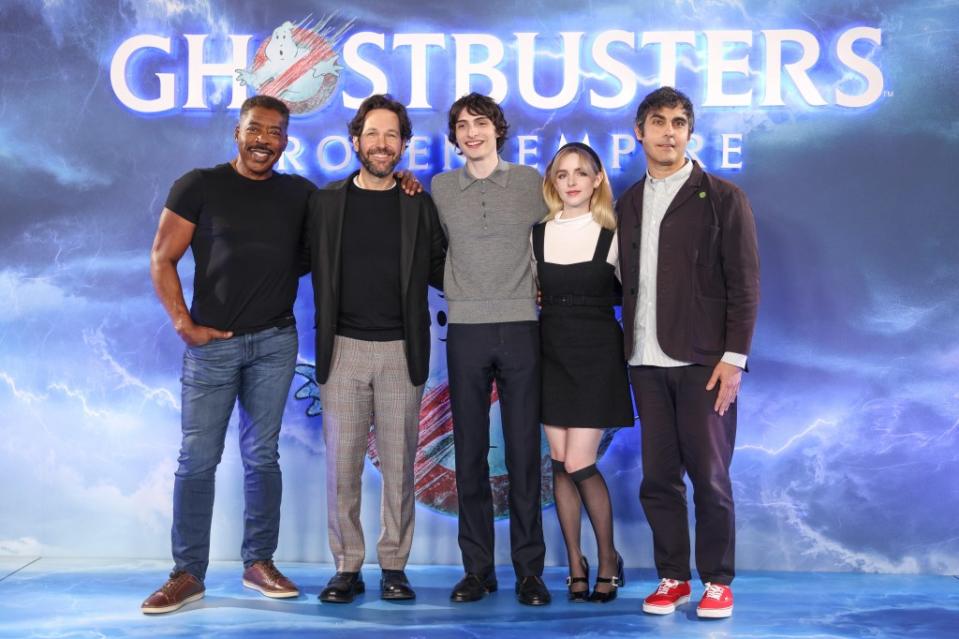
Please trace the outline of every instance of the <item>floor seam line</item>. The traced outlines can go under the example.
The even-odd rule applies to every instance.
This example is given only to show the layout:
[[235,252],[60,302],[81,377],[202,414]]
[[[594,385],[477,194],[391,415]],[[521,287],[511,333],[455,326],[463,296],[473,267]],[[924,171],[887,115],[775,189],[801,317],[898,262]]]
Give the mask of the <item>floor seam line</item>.
[[42,559],[42,557],[38,556],[24,565],[2,577],[0,577],[0,583],[1,583],[8,578],[14,575]]

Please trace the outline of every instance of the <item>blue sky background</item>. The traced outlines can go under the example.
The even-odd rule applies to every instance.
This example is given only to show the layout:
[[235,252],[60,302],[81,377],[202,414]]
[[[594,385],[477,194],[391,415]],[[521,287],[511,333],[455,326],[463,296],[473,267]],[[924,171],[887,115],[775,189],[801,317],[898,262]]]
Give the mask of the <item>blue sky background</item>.
[[[838,32],[859,25],[882,28],[883,44],[871,54],[885,76],[885,94],[870,108],[810,107],[791,99],[780,109],[699,109],[699,130],[710,149],[718,132],[743,132],[744,170],[722,175],[742,186],[751,198],[761,238],[763,301],[741,400],[738,445],[733,467],[739,530],[738,564],[743,568],[958,573],[959,564],[959,325],[959,240],[954,173],[959,150],[958,2],[665,2],[622,7],[578,2],[487,3],[466,13],[452,3],[419,3],[399,19],[393,3],[357,2],[340,18],[357,20],[351,31],[491,33],[508,44],[503,69],[512,86],[516,81],[512,33],[535,30],[557,52],[559,31],[622,29],[630,31],[748,29],[800,28],[814,33],[824,49],[812,76],[825,96],[844,79],[831,50]],[[184,171],[229,160],[236,113],[218,105],[200,113],[137,114],[121,105],[110,88],[109,63],[119,43],[134,34],[249,33],[257,46],[278,24],[317,12],[312,2],[247,3],[144,0],[125,2],[5,2],[0,10],[0,239],[0,484],[0,555],[168,557],[172,480],[179,439],[179,369],[182,347],[149,285],[148,251],[168,187]],[[281,446],[286,485],[279,559],[328,561],[320,420],[306,417],[307,402],[290,398]],[[587,131],[601,151],[611,132],[628,133],[636,102],[656,81],[656,56],[644,51],[630,57],[641,80],[635,103],[616,112],[591,110],[583,90],[573,105],[552,114],[527,107],[512,88],[504,103],[515,134],[542,134],[540,169],[562,131],[574,138]],[[614,495],[619,545],[629,565],[652,565],[651,540],[638,500],[638,432],[620,431],[602,463]],[[233,429],[219,474],[213,557],[237,558],[242,508],[241,474]],[[412,562],[456,562],[455,520],[419,507]],[[431,58],[430,98],[437,109],[413,112],[415,132],[440,140],[452,92],[449,47]],[[342,134],[350,114],[337,90],[330,105],[315,114],[294,118],[290,131],[312,146],[325,135]],[[678,82],[699,106],[704,94],[702,62],[689,51],[681,56]],[[312,362],[311,297],[304,281],[298,306],[302,361]],[[378,527],[378,472],[368,466],[363,516],[372,540]],[[408,97],[408,60],[398,55],[379,58],[401,99]],[[643,174],[642,158],[633,156],[613,178],[617,193]],[[545,513],[550,562],[565,560],[553,514]],[[543,54],[543,92],[558,81],[558,61]],[[444,380],[442,344],[437,341],[431,385]],[[340,85],[356,95],[369,86],[346,70]],[[752,48],[751,68],[762,72],[762,49]],[[502,536],[497,558],[508,562],[507,538]],[[180,271],[187,282],[192,266],[187,258]],[[308,172],[319,183],[337,176]],[[503,155],[515,158],[515,139]],[[182,56],[169,69],[185,69]]]

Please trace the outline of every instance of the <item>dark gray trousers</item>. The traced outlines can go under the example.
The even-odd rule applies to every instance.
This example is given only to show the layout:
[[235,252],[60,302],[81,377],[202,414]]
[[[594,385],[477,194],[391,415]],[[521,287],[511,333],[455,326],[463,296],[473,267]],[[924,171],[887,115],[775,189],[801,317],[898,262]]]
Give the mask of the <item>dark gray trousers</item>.
[[545,554],[542,523],[541,481],[540,372],[538,323],[534,321],[485,324],[450,324],[447,337],[447,356],[454,438],[459,522],[459,542],[466,571],[483,576],[492,574],[494,567],[493,504],[487,457],[490,449],[489,420],[491,386],[496,380],[505,444],[505,461],[508,470],[511,555],[517,577],[542,574]]
[[640,500],[653,533],[654,559],[659,577],[684,581],[690,579],[690,542],[684,473],[688,473],[694,490],[695,515],[696,567],[702,582],[729,584],[734,577],[735,541],[735,520],[732,487],[729,472],[735,441],[736,427],[736,403],[722,417],[712,409],[718,392],[718,386],[708,393],[705,389],[713,367],[692,365],[673,368],[648,366],[630,367],[630,377],[641,424],[643,478],[640,490]]

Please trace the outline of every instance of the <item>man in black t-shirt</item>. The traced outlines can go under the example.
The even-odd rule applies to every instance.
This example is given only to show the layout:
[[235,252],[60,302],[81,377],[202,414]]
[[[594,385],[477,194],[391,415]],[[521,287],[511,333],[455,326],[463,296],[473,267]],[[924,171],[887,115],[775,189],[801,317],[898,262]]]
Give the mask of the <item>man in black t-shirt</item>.
[[[214,493],[214,475],[222,453],[227,425],[234,406],[239,399],[240,450],[245,473],[244,535],[241,553],[244,564],[243,585],[272,598],[297,597],[299,589],[278,571],[271,560],[277,545],[282,485],[277,453],[280,425],[299,350],[293,310],[297,287],[301,241],[309,196],[316,188],[306,179],[272,171],[286,146],[289,111],[282,101],[266,96],[256,96],[244,101],[235,133],[238,155],[228,163],[187,173],[173,185],[161,216],[151,255],[151,274],[156,291],[175,329],[186,344],[182,376],[182,441],[174,487],[172,548],[175,566],[168,581],[141,604],[143,613],[168,613],[204,596]],[[187,310],[176,265],[189,246],[195,259],[193,301]]]
[[412,196],[400,192],[392,173],[413,133],[405,107],[386,95],[373,95],[362,103],[348,128],[362,166],[357,173],[310,196],[308,235],[316,312],[316,379],[320,386],[327,468],[327,501],[329,540],[337,571],[319,597],[323,602],[348,603],[366,588],[360,573],[365,556],[365,544],[359,517],[362,477],[372,414],[377,455],[382,476],[381,531],[376,551],[382,571],[381,598],[390,600],[411,599],[416,596],[404,573],[411,546],[414,515],[414,468],[423,386],[428,376],[430,343],[427,284],[441,288],[445,255],[445,241],[431,197],[423,192]]

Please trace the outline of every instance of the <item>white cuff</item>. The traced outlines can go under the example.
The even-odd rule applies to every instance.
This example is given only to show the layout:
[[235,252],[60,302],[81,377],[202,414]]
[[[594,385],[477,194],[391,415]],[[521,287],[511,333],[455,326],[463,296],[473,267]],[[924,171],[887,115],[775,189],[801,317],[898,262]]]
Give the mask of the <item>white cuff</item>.
[[722,357],[721,361],[731,364],[745,370],[747,359],[747,355],[726,351]]

